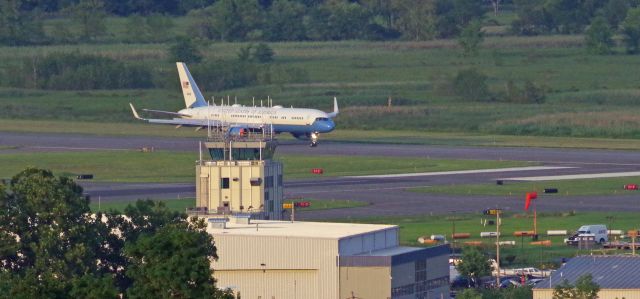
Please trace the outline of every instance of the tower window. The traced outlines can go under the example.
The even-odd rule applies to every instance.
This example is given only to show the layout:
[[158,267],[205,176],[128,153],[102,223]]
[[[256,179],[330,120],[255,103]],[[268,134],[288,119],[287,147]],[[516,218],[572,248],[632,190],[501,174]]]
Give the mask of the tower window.
[[221,188],[224,189],[229,189],[229,178],[222,178],[221,181]]

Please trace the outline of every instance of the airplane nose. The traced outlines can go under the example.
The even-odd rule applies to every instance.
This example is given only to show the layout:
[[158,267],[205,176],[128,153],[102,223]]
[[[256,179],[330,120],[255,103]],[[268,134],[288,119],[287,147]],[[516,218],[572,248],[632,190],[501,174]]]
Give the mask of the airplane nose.
[[328,126],[328,131],[333,131],[335,127],[335,123],[330,119],[327,124]]

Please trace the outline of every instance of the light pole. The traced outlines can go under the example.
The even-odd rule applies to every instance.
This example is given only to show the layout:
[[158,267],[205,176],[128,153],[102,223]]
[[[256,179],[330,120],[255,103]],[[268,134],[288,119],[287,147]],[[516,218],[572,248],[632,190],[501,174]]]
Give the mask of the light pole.
[[496,209],[496,263],[497,273],[496,277],[497,281],[497,287],[500,287],[500,243],[499,239],[500,233],[500,214],[501,210],[500,209]]
[[500,215],[502,211],[501,209],[489,209],[482,211],[486,215],[495,215],[496,217],[496,286],[499,287],[500,285],[500,243],[499,239],[500,233]]

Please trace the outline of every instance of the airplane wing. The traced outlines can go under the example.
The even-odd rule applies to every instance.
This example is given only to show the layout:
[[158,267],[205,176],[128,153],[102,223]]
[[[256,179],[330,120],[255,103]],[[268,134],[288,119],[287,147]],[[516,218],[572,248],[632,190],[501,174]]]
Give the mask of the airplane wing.
[[171,119],[141,119],[153,124],[162,124],[182,126],[193,127],[205,127],[209,126],[214,127],[221,127],[222,123],[218,121],[202,119],[192,119],[176,118]]
[[[162,119],[149,119],[140,117],[133,105],[130,102],[130,107],[132,111],[134,118],[154,124],[161,124],[183,126],[205,127],[207,126],[218,127],[223,125],[219,121],[203,119],[190,119],[184,118]],[[162,111],[152,110],[155,112],[165,113],[167,111]],[[178,113],[170,113],[170,112],[166,114],[183,115]]]
[[146,109],[142,109],[142,111],[154,113],[165,114],[173,115],[178,116],[185,117],[189,117],[189,115],[179,113],[175,112],[166,111],[158,110]]
[[[256,124],[252,123],[248,124],[240,123],[228,124],[230,123],[224,123],[217,120],[198,119],[184,118],[162,119],[154,119],[142,118],[137,112],[133,105],[130,102],[130,105],[134,118],[154,124],[161,124],[181,126],[194,127],[231,127],[254,128],[261,128],[268,125],[264,124]],[[178,113],[167,113],[172,114],[183,115]],[[165,111],[159,111],[162,112],[167,112]]]

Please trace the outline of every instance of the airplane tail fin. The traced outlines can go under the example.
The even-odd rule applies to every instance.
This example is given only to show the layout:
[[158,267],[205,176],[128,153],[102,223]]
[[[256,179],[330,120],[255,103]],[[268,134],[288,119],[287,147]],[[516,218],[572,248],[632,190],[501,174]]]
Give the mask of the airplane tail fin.
[[338,104],[337,99],[338,98],[334,97],[334,111],[330,113],[328,113],[328,116],[331,118],[333,118],[337,116],[339,112]]
[[205,100],[195,81],[191,75],[185,63],[181,62],[176,62],[178,70],[181,86],[185,102],[186,108],[191,108],[207,106],[207,104]]

